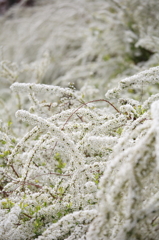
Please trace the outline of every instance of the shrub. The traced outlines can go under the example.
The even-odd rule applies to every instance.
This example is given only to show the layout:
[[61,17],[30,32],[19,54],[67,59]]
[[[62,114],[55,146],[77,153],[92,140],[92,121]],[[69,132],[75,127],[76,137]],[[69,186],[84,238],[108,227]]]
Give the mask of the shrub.
[[[50,239],[59,240],[64,239],[71,240],[75,239],[100,240],[133,240],[158,239],[159,229],[158,214],[159,208],[158,183],[159,159],[158,146],[159,132],[158,128],[159,96],[158,91],[159,87],[158,46],[158,21],[156,15],[158,8],[156,1],[129,1],[100,1],[93,3],[89,1],[73,2],[74,9],[81,7],[80,15],[74,10],[66,11],[68,4],[64,5],[58,1],[40,6],[35,5],[30,15],[30,9],[23,9],[16,7],[1,19],[0,26],[12,13],[13,22],[6,21],[11,32],[14,23],[13,35],[16,39],[18,31],[25,33],[14,45],[6,36],[7,50],[2,51],[7,59],[0,62],[0,82],[1,86],[0,132],[0,239],[13,240]],[[66,22],[63,26],[62,30],[55,28],[50,36],[50,30],[60,21],[57,11],[62,11]],[[30,33],[34,33],[34,38],[29,38],[27,31],[21,30],[32,22]],[[59,30],[61,40],[53,45]],[[27,22],[20,14],[24,12],[30,18]],[[38,8],[43,9],[43,16],[37,10]],[[52,76],[52,66],[56,74]],[[50,17],[49,23],[45,17]],[[151,17],[147,18],[147,11]]]

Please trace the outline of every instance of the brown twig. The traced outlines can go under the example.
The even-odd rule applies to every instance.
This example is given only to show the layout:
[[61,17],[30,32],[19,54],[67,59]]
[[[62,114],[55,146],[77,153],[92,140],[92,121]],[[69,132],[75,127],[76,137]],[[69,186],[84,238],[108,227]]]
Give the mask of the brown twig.
[[22,213],[22,214],[31,219],[33,218],[29,215],[23,212]]
[[114,105],[107,100],[103,99],[96,99],[98,100],[93,100],[86,103],[81,104],[68,118],[64,124],[61,130],[64,130],[64,128],[71,118],[78,110],[84,106],[86,106],[90,103],[98,102],[102,101],[106,102],[110,105],[119,113],[121,113]]
[[14,167],[13,164],[8,165],[10,166],[17,177],[19,178],[19,176]]
[[84,122],[82,118],[83,117],[80,117],[76,112],[76,114],[81,121]]

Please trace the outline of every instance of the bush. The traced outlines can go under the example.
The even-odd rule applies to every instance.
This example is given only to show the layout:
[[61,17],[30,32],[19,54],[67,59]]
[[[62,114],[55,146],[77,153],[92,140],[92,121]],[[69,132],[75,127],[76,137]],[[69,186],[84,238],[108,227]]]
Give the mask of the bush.
[[[81,6],[80,18],[76,12],[69,10],[69,17],[65,15],[67,7],[57,1],[44,5],[35,6],[31,19],[33,23],[30,30],[35,32],[35,38],[29,40],[33,47],[33,55],[26,51],[28,33],[23,31],[23,46],[19,45],[22,39],[12,45],[8,37],[5,44],[9,47],[3,53],[8,59],[2,59],[0,65],[1,103],[0,119],[0,239],[14,240],[21,239],[51,239],[58,240],[62,239],[113,240],[133,240],[158,239],[159,229],[158,214],[159,210],[158,181],[159,162],[158,143],[159,139],[158,120],[159,104],[158,83],[159,79],[158,54],[157,17],[154,21],[158,7],[152,2],[136,0],[137,1],[103,1],[93,2],[72,3],[75,8]],[[28,21],[24,20],[23,24],[18,20],[23,9],[16,7],[7,14],[13,13],[13,22],[7,22],[9,29],[15,22],[15,29],[21,29],[28,26]],[[52,12],[55,6],[59,11],[64,8],[64,18],[68,20],[61,30],[55,29],[54,34],[50,34],[50,28],[62,18]],[[61,32],[62,40],[53,45],[52,41],[56,39],[57,30]],[[41,13],[35,11],[39,8],[43,10],[43,16],[41,21]],[[46,12],[51,17],[50,24],[46,19]],[[150,5],[149,20],[145,13]],[[5,15],[0,24],[7,19],[9,15]],[[37,47],[37,40],[40,35],[41,41]],[[24,13],[28,16],[30,10],[26,9]],[[77,26],[79,31],[71,35]],[[48,23],[47,28],[43,27],[43,22]],[[88,6],[91,15],[86,14]],[[13,34],[16,39],[17,30]],[[50,73],[58,70],[55,75]],[[10,56],[10,49],[14,50]],[[74,21],[79,17],[79,21]]]

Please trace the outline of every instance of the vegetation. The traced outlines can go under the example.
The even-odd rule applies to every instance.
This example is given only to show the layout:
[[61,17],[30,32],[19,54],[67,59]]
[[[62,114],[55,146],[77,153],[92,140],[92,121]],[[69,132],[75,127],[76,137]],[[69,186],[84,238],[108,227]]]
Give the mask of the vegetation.
[[86,0],[76,1],[53,1],[49,0],[44,3],[40,0],[31,8],[24,8],[21,3],[9,9],[0,19],[0,29],[3,34],[0,35],[1,56],[0,69],[0,215],[0,240],[34,240],[50,240],[79,240],[157,240],[159,233],[159,196],[158,192],[159,182],[159,52],[158,44],[159,40],[159,30],[158,17],[159,5],[154,1],[129,0],[93,1]]

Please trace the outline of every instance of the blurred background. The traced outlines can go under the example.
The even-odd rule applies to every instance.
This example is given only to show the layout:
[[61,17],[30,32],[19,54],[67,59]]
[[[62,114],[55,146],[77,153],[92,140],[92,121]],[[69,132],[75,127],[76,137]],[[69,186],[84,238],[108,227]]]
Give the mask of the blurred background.
[[10,98],[10,85],[15,82],[29,82],[59,85],[64,87],[73,85],[76,89],[81,90],[88,95],[88,99],[92,99],[104,97],[105,93],[108,89],[117,85],[122,78],[135,74],[140,71],[159,65],[159,3],[155,0],[132,0],[67,0],[0,0],[0,97],[6,103]]

